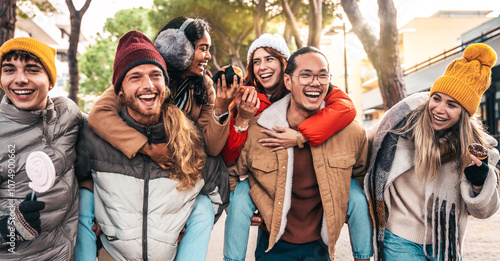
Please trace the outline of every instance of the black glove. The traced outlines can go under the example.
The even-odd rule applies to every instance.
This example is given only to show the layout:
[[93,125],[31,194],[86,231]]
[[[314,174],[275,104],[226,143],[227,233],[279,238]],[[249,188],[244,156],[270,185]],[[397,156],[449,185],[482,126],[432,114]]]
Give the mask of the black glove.
[[13,213],[8,216],[3,217],[0,221],[0,234],[5,240],[10,241],[10,237],[15,237],[16,241],[23,241],[32,240],[38,236],[41,232],[40,210],[45,209],[45,203],[41,201],[36,201],[36,195],[31,202],[31,193],[26,196],[24,201],[16,207],[12,209]]
[[488,161],[488,157],[484,158],[486,159],[480,160],[483,162],[481,166],[473,165],[469,166],[464,169],[464,172],[466,177],[471,183],[472,184],[476,186],[482,186],[484,183],[489,171],[489,167],[487,163]]

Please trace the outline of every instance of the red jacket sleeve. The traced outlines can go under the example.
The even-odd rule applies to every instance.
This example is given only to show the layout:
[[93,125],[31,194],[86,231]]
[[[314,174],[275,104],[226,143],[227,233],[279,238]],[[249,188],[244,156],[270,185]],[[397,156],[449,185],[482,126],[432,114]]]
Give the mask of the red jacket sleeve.
[[227,166],[231,166],[235,163],[246,140],[248,132],[246,131],[242,133],[237,133],[234,128],[234,124],[235,118],[231,118],[229,129],[229,135],[226,143],[221,153],[223,159]]
[[[247,137],[248,131],[243,132],[245,133],[237,133],[234,128],[234,123],[237,113],[234,113],[235,117],[231,119],[229,129],[229,135],[225,145],[221,153],[223,159],[227,166],[230,166],[236,163],[236,160],[240,154],[241,150],[243,147]],[[264,94],[258,93],[258,97],[260,101],[260,106],[258,110],[255,115],[259,115],[263,110],[270,106],[270,102]]]
[[356,110],[354,104],[347,94],[334,85],[330,93],[325,98],[325,107],[299,125],[298,130],[307,138],[310,145],[317,146],[326,140],[334,134],[348,125],[353,121],[356,115]]

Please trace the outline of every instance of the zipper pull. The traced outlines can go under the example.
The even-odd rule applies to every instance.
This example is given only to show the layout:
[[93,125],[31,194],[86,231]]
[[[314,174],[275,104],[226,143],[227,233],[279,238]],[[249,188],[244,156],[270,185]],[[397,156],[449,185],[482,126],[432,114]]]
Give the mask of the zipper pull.
[[148,145],[149,149],[152,149],[152,138],[151,131],[151,127],[148,127],[146,137],[147,135]]

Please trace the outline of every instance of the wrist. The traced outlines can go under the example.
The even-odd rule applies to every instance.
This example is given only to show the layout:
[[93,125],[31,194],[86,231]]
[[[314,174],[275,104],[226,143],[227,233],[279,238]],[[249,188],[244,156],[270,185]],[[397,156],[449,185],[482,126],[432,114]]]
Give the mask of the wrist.
[[139,153],[149,156],[149,151],[150,153],[151,149],[147,141],[139,150],[139,151],[132,156],[135,157],[137,153]]
[[247,127],[249,125],[250,119],[247,119],[241,118],[237,116],[234,122],[235,127],[236,126],[243,127]]
[[302,140],[302,135],[301,133],[297,131],[296,138],[297,140],[297,144],[298,148],[304,148],[304,144]]
[[223,115],[224,113],[228,112],[227,107],[228,106],[221,108],[220,109],[217,105],[214,109],[214,115],[219,117]]
[[236,125],[234,125],[234,130],[238,133],[243,133],[248,130],[249,124],[248,126],[248,123],[244,125],[243,126],[234,124]]

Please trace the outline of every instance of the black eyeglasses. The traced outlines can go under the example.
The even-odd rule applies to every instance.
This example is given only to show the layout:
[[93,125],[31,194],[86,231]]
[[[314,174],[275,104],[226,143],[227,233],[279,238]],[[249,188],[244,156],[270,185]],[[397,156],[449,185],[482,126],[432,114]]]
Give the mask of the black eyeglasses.
[[311,73],[302,73],[298,75],[291,74],[294,76],[297,76],[299,80],[299,83],[303,85],[307,85],[311,84],[314,80],[315,77],[317,77],[318,81],[321,85],[325,85],[329,84],[331,76],[331,74],[324,72],[316,75]]

